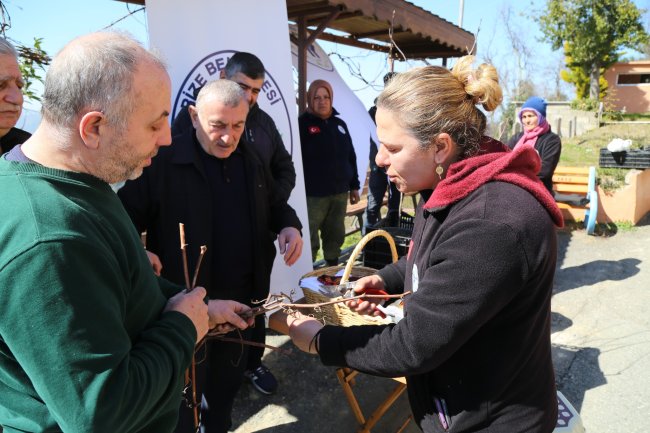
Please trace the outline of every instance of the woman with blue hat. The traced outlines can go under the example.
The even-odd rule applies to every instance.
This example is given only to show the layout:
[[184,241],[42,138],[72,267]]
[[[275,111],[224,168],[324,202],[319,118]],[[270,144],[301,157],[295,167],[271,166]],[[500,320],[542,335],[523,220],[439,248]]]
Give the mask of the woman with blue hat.
[[546,119],[546,112],[547,102],[542,98],[536,96],[532,96],[525,101],[520,111],[518,116],[524,131],[516,135],[508,141],[507,145],[512,149],[522,146],[529,146],[534,148],[540,156],[541,162],[541,168],[538,176],[551,194],[554,194],[552,188],[552,177],[559,160],[561,152],[561,140],[559,136],[551,131],[550,125]]

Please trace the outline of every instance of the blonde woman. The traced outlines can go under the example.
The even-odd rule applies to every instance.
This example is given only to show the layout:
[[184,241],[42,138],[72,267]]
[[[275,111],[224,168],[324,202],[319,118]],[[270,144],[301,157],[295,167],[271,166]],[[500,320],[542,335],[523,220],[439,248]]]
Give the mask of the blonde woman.
[[[484,136],[485,122],[477,104],[491,112],[503,99],[495,68],[486,64],[472,70],[473,57],[463,57],[452,70],[429,65],[396,75],[377,99],[377,131],[381,146],[376,160],[402,193],[422,192],[424,200],[418,208],[409,255],[357,283],[357,293],[372,287],[394,293],[412,291],[405,299],[404,318],[395,325],[342,327],[326,326],[311,318],[291,315],[286,321],[293,341],[302,350],[318,354],[325,365],[350,367],[373,375],[389,377],[405,376],[414,419],[424,432],[552,432],[557,421],[557,406],[550,340],[550,303],[557,252],[555,226],[562,226],[562,217],[553,199],[536,175],[541,161],[531,146],[509,151],[503,144]],[[349,304],[361,313],[377,314],[374,304],[365,302]]]

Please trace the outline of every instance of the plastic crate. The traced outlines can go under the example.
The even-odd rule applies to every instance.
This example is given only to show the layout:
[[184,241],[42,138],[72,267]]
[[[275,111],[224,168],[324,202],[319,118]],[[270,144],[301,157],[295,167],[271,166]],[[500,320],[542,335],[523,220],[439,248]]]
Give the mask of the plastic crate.
[[[363,266],[372,268],[380,269],[392,262],[391,253],[388,243],[384,238],[378,237],[368,242],[364,249],[363,256]],[[380,228],[388,232],[394,239],[399,258],[407,254],[411,239],[414,222],[414,217],[406,213],[402,213],[400,219],[400,227],[381,227],[375,226],[368,229],[368,232]]]
[[630,169],[634,168],[639,169],[643,169],[650,168],[650,150],[634,150],[618,152],[611,152],[605,148],[600,149],[599,162],[599,166],[605,168],[625,168]]
[[408,229],[412,231],[414,226],[414,216],[411,215],[406,213],[401,213],[400,218],[399,228],[401,228]]

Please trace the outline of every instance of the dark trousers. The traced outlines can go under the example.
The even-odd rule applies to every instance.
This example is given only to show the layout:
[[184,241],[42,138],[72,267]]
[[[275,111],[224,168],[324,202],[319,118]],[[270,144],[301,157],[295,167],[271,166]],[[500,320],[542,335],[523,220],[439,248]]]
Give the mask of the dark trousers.
[[322,197],[317,197],[307,196],[307,204],[312,254],[312,261],[315,261],[320,245],[321,238],[324,259],[329,262],[338,262],[338,260],[345,237],[345,216],[349,194],[347,192],[343,193]]
[[[252,334],[251,341],[262,344],[265,344],[266,331],[265,316],[261,315],[256,317],[255,322],[255,326],[252,330]],[[262,347],[249,346],[248,362],[247,363],[246,370],[254,370],[262,364],[262,358],[265,349]]]
[[381,208],[386,191],[388,188],[388,211],[386,216],[388,221],[388,226],[397,226],[399,221],[399,215],[401,200],[401,194],[395,185],[389,181],[384,169],[378,166],[374,160],[378,151],[377,146],[374,142],[371,142],[370,151],[370,171],[368,185],[368,189],[367,206],[364,217],[364,233],[367,228],[377,223],[381,216]]
[[[204,400],[200,410],[201,422],[201,433],[227,433],[232,425],[231,415],[234,400],[243,380],[243,373],[247,366],[250,346],[237,343],[224,342],[214,340],[207,342],[206,355],[202,362],[197,364],[197,395],[203,394]],[[179,422],[176,429],[176,433],[194,433],[192,410],[183,403],[181,405]],[[252,341],[254,330],[258,331],[256,326],[243,331],[230,333],[226,336],[237,339],[241,333],[241,339]],[[197,361],[201,361],[200,355],[197,353]]]

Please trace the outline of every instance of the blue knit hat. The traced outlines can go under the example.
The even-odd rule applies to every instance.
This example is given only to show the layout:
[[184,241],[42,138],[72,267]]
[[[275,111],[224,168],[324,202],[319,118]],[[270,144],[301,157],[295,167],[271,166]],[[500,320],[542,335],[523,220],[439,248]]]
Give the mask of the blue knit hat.
[[538,116],[540,115],[546,118],[546,112],[547,102],[542,98],[536,96],[532,96],[525,101],[520,111],[519,117],[521,121],[521,114],[526,110],[532,110],[536,112]]

